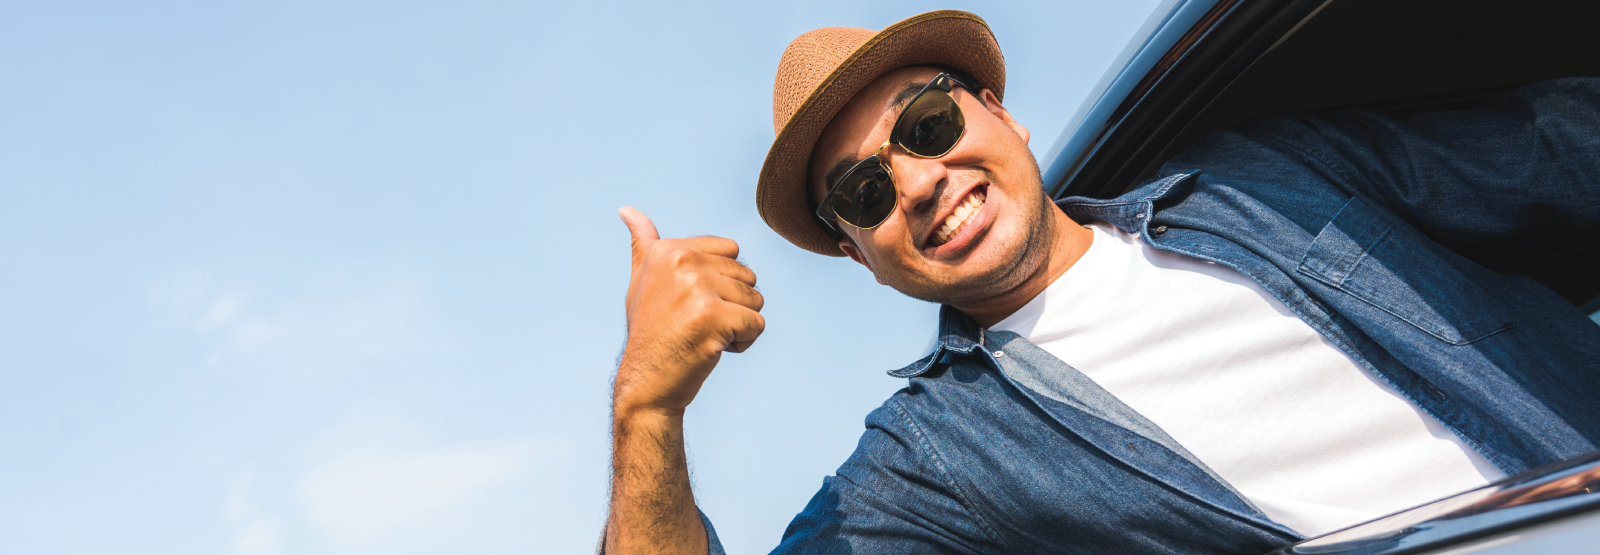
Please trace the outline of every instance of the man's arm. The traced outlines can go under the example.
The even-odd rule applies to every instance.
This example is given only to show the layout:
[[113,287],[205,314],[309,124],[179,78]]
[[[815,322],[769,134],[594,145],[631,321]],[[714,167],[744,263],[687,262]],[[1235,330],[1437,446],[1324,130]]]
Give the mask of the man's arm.
[[752,344],[764,328],[762,295],[754,289],[756,275],[737,261],[738,247],[734,240],[712,237],[661,240],[649,218],[630,207],[619,211],[632,236],[632,274],[626,302],[628,338],[614,384],[612,487],[604,550],[609,554],[705,554],[708,549],[707,536],[692,497],[683,444],[683,414],[724,351],[740,353]]
[[1242,128],[1246,134],[1277,143],[1349,190],[1388,208],[1440,244],[1496,270],[1524,272],[1553,261],[1562,268],[1577,270],[1574,264],[1600,255],[1600,78],[1567,78],[1528,85],[1472,110],[1415,113],[1391,117],[1369,112],[1350,111],[1273,118]]
[[609,517],[606,533],[607,553],[671,553],[702,554],[708,551],[706,535],[697,514],[685,461],[681,415],[636,414],[613,417],[613,437],[612,486]]
[[1387,210],[1440,245],[1494,271],[1530,277],[1581,303],[1600,291],[1593,277],[1600,274],[1600,77],[1558,79],[1524,86],[1472,110],[1387,115],[1357,110],[1262,116],[1209,136],[1163,166],[1162,174],[1203,168],[1203,179],[1248,191],[1314,235],[1344,204],[1318,203],[1295,186],[1304,183],[1326,183]]

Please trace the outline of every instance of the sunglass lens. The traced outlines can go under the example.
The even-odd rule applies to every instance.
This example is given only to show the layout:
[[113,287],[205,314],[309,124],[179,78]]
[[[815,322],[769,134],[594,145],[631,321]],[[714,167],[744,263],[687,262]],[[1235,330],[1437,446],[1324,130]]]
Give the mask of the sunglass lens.
[[957,142],[964,131],[964,116],[953,98],[942,90],[933,89],[926,92],[913,101],[900,116],[896,133],[900,145],[908,151],[918,156],[935,157],[947,153]]
[[872,228],[883,222],[893,209],[895,202],[895,189],[889,176],[878,164],[864,164],[847,174],[840,182],[833,195],[828,199],[835,214],[839,219],[859,228]]

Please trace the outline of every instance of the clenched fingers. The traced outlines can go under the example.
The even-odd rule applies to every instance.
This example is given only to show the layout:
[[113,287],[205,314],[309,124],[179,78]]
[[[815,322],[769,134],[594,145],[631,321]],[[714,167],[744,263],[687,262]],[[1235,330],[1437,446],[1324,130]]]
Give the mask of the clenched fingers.
[[717,254],[686,248],[676,240],[669,244],[665,239],[656,247],[664,250],[659,255],[663,263],[672,267],[677,272],[697,271],[706,274],[726,276],[752,286],[756,284],[756,277],[753,271],[736,260]]
[[711,279],[711,286],[715,292],[722,300],[743,306],[752,310],[759,311],[764,307],[764,298],[759,291],[744,282],[719,276],[718,279]]
[[704,263],[722,275],[736,280],[750,286],[754,286],[757,279],[755,273],[746,266],[734,259],[717,256],[710,256]]
[[723,324],[729,334],[727,344],[724,350],[728,352],[741,353],[751,346],[764,331],[765,323],[764,317],[756,311],[743,307],[738,310],[724,311]]
[[699,236],[669,240],[675,245],[712,255],[734,259],[738,258],[739,250],[738,244],[734,240],[721,237],[709,236]]

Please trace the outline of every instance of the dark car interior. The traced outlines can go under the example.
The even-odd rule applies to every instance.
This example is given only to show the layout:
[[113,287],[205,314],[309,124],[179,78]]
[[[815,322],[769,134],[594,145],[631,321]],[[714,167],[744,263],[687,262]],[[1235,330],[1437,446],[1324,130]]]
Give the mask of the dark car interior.
[[[1223,0],[1144,78],[1114,115],[1104,141],[1068,179],[1059,195],[1112,197],[1128,190],[1206,134],[1259,114],[1355,107],[1391,113],[1467,108],[1524,84],[1557,77],[1600,75],[1600,34],[1593,27],[1600,18],[1600,2],[1592,0],[1522,0],[1517,2],[1477,0]],[[1537,279],[1589,313],[1600,308],[1600,247],[1589,252],[1568,253],[1545,260],[1520,260],[1509,270]]]

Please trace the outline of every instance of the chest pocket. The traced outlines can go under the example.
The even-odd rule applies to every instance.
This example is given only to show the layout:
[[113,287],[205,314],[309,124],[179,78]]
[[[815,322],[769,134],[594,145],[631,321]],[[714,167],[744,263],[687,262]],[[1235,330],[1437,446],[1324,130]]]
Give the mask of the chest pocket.
[[1316,236],[1298,269],[1301,273],[1346,293],[1443,341],[1455,345],[1468,344],[1511,327],[1510,320],[1503,306],[1479,286],[1462,275],[1433,244],[1414,230],[1359,198],[1352,198]]

